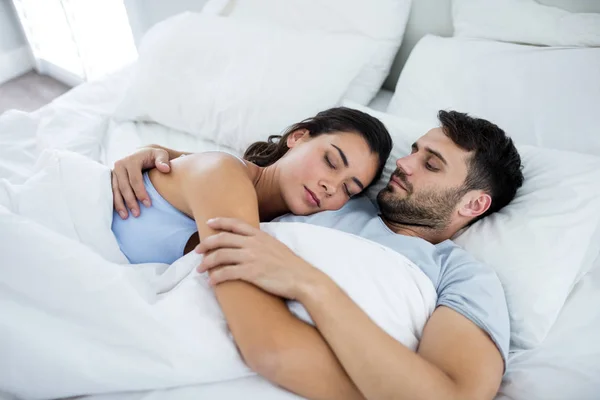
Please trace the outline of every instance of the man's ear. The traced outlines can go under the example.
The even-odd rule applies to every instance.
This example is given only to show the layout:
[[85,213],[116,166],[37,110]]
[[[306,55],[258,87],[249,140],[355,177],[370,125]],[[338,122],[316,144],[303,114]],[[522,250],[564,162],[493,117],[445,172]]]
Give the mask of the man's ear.
[[469,192],[465,195],[463,199],[462,204],[458,211],[461,216],[470,218],[474,218],[479,216],[486,212],[490,208],[492,200],[490,195],[482,191],[475,190]]
[[309,135],[309,131],[306,129],[298,129],[290,134],[287,138],[287,147],[291,149],[291,148],[295,147],[298,143],[308,139]]

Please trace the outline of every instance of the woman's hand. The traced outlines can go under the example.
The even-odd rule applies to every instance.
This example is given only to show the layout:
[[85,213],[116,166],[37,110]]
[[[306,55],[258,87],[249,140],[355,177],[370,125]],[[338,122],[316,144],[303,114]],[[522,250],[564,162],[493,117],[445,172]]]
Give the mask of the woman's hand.
[[231,280],[242,280],[253,284],[269,293],[289,299],[297,299],[315,283],[320,279],[321,272],[294,253],[285,245],[268,234],[239,220],[227,218],[215,218],[206,223],[213,229],[221,232],[205,239],[197,246],[196,252],[206,255],[197,270],[201,272],[209,271],[210,281],[212,285]]

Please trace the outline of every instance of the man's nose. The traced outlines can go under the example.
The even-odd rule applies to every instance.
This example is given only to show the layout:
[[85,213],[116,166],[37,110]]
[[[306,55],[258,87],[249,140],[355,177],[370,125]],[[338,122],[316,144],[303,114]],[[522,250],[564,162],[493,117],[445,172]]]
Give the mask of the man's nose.
[[416,160],[411,155],[397,159],[396,164],[397,168],[401,170],[407,175],[411,175],[414,171],[415,164]]

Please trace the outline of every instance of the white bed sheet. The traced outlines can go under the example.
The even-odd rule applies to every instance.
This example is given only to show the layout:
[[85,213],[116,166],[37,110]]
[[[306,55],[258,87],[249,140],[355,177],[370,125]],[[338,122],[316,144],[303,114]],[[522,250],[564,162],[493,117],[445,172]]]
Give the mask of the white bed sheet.
[[[67,147],[75,150],[86,149],[90,156],[108,164],[143,144],[157,143],[182,150],[193,151],[226,149],[215,144],[153,124],[118,123],[109,118],[119,100],[130,73],[126,70],[101,81],[85,84],[76,88],[47,106],[31,114],[12,112],[0,116],[0,155],[18,151],[21,156],[18,162],[8,170],[0,170],[0,176],[18,180],[27,176],[29,168],[44,147]],[[600,259],[595,267],[574,289],[550,335],[539,349],[512,354],[502,387],[496,400],[550,400],[554,399],[589,400],[600,398],[600,341],[596,340],[600,328],[600,268]],[[294,399],[298,397],[274,386],[258,376],[224,383],[149,392],[115,394],[88,397],[89,400],[104,399],[186,399],[209,398],[232,399],[254,398],[271,399]],[[382,100],[390,93],[382,93],[374,106],[382,110]],[[98,144],[89,142],[98,139]]]

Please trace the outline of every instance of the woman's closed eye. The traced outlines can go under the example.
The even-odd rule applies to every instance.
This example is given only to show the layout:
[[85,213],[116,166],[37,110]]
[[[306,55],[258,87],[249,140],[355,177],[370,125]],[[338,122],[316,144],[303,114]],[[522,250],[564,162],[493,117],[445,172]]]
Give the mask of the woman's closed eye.
[[332,169],[337,169],[335,165],[332,162],[328,154],[326,153],[324,157],[324,159],[327,165]]
[[349,198],[352,198],[354,195],[349,189],[347,184],[345,183],[342,185],[344,186],[344,190],[346,194]]

